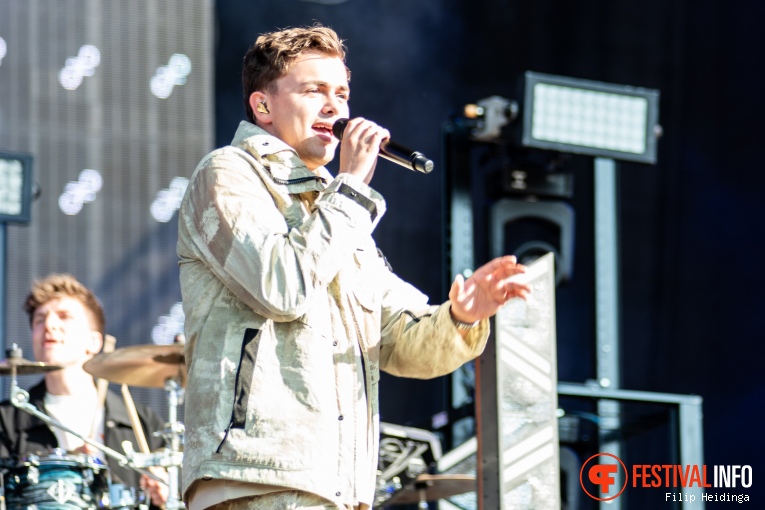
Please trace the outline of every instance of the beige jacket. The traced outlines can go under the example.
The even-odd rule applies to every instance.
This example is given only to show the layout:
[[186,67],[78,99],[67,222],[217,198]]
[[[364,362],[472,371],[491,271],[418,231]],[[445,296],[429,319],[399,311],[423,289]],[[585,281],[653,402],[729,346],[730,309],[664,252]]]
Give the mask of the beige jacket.
[[448,303],[431,307],[423,294],[390,271],[370,235],[386,208],[383,198],[363,182],[345,173],[333,179],[325,169],[310,173],[291,148],[249,122],[242,122],[231,145],[217,150],[202,160],[192,177],[180,209],[178,250],[187,342],[185,356],[189,376],[186,391],[183,478],[184,492],[198,479],[218,478],[286,487],[315,493],[343,506],[372,502],[378,446],[378,385],[380,369],[398,376],[429,378],[447,374],[482,352],[488,335],[488,321],[484,321],[463,340],[451,322]]

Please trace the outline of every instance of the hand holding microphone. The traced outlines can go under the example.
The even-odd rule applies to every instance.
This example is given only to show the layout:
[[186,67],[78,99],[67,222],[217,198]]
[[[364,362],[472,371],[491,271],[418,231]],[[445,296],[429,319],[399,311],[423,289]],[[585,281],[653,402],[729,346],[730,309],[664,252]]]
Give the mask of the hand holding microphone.
[[[381,142],[379,146],[379,156],[405,167],[411,170],[423,173],[430,173],[433,168],[433,162],[427,158],[421,153],[403,146],[389,139]],[[333,135],[342,141],[345,129],[349,122],[349,119],[344,118],[336,120],[332,128]]]
[[348,173],[362,179],[367,185],[371,182],[377,163],[380,144],[386,139],[390,137],[390,132],[368,119],[358,117],[347,121],[340,144],[339,161],[339,174]]

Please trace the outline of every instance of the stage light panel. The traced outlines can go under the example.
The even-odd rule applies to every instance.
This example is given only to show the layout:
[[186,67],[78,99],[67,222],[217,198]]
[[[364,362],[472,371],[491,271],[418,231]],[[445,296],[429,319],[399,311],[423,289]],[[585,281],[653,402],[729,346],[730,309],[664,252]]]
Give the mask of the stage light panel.
[[0,222],[26,223],[30,221],[30,216],[32,196],[32,159],[30,155],[0,152]]
[[649,163],[656,163],[656,141],[658,134],[658,91],[653,90],[564,77],[532,72],[526,72],[525,77],[522,140],[524,146]]

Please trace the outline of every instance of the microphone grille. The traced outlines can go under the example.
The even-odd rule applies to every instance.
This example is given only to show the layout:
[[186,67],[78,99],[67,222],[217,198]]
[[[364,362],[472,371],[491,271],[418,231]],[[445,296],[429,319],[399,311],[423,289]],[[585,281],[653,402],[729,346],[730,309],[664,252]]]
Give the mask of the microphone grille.
[[344,131],[349,120],[348,118],[341,118],[336,121],[333,125],[332,130],[334,136],[340,140],[342,140]]

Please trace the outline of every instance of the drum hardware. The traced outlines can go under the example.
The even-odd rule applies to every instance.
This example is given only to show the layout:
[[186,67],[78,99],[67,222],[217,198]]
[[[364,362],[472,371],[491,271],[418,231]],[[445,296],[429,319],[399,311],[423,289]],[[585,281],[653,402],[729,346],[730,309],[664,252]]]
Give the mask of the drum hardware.
[[[177,420],[177,407],[183,403],[184,391],[179,382],[174,378],[168,378],[165,382],[164,388],[168,397],[168,420],[162,433],[165,443],[170,445],[170,453],[177,454],[182,457],[180,453],[181,446],[184,439],[185,432],[185,428],[183,424]],[[165,506],[167,510],[185,508],[185,506],[180,498],[179,466],[182,464],[180,462],[167,467],[169,478],[169,497]],[[185,376],[185,361],[182,357],[179,363],[183,363],[183,372]]]
[[133,509],[144,510],[149,508],[149,498],[144,490],[129,487],[119,483],[112,483],[109,487],[109,499],[107,507],[113,510],[129,510]]
[[[165,480],[146,469],[134,465],[135,460],[131,460],[113,449],[83,436],[55,419],[46,415],[29,402],[29,393],[18,386],[17,379],[17,374],[36,373],[40,372],[25,372],[30,366],[28,361],[22,358],[22,351],[17,344],[12,344],[11,348],[7,350],[7,358],[6,362],[11,376],[10,401],[13,406],[36,417],[44,422],[67,432],[82,440],[89,445],[102,451],[108,456],[117,461],[120,465],[125,466],[164,484],[169,485]],[[48,371],[48,365],[41,371]],[[35,370],[42,370],[38,365]]]
[[62,366],[26,360],[20,357],[16,360],[5,359],[0,361],[0,375],[10,375],[14,368],[17,375],[33,375],[56,370],[63,368]]
[[403,489],[404,485],[427,470],[427,465],[422,456],[430,448],[426,444],[383,437],[380,444],[379,466],[375,499],[375,506],[387,505],[392,496]]
[[62,509],[86,509],[101,508],[108,500],[109,482],[108,467],[95,457],[82,454],[68,454],[61,449],[54,449],[50,453],[30,455],[13,464],[5,467],[7,481],[5,488],[7,507],[12,510],[35,508],[43,510],[49,508]]
[[431,431],[381,422],[377,477],[377,481],[374,502],[376,508],[387,506],[392,497],[406,487],[413,483],[417,477],[427,472],[430,466],[434,464],[441,456],[440,438]]
[[149,457],[145,462],[161,462],[161,464],[140,464],[139,456],[147,454],[132,453],[132,459],[141,465],[166,467],[168,474],[169,497],[165,506],[167,510],[186,508],[180,498],[179,468],[182,463],[181,447],[184,439],[185,426],[177,420],[177,409],[183,402],[186,371],[182,336],[178,335],[174,344],[167,345],[141,345],[124,347],[111,352],[98,354],[83,365],[84,370],[96,377],[127,385],[157,388],[163,388],[167,394],[168,404],[168,420],[163,431],[159,433],[169,447],[166,457]]
[[166,381],[175,380],[182,388],[186,382],[186,371],[183,344],[178,343],[167,345],[137,345],[120,348],[108,353],[101,353],[88,360],[83,366],[84,370],[95,377],[106,379],[111,382],[131,386],[158,388],[165,388]]
[[126,453],[127,458],[137,467],[164,467],[168,472],[168,481],[164,482],[169,486],[169,495],[164,507],[166,510],[184,508],[186,507],[179,498],[178,470],[182,463],[183,456],[182,452],[173,451],[167,450],[146,454],[135,452],[133,448],[133,444],[129,441],[123,441],[122,446]]
[[135,452],[131,441],[124,441],[122,444],[126,457],[132,460],[132,464],[139,468],[152,467],[165,467],[163,468],[177,467],[182,465],[183,453],[168,450],[146,454]]
[[437,474],[421,474],[415,478],[414,482],[394,494],[385,504],[390,505],[417,504],[419,509],[428,509],[427,502],[447,498],[476,490],[476,478],[472,475],[448,474],[441,475]]

